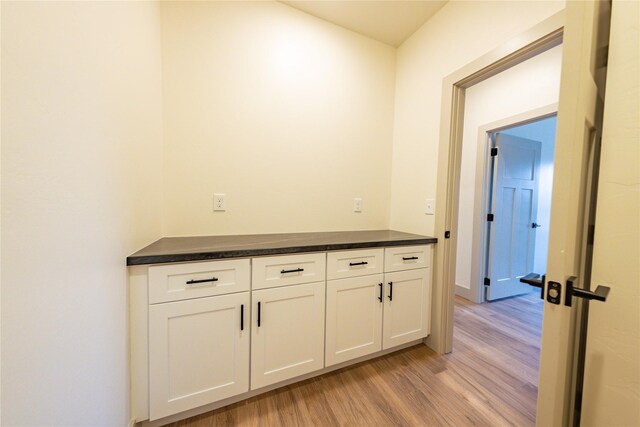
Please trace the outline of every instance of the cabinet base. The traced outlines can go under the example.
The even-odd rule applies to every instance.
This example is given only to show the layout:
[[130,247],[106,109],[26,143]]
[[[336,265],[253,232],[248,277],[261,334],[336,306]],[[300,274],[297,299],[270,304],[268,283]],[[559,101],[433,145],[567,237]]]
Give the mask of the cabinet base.
[[270,391],[315,377],[382,356],[407,348],[424,343],[424,339],[420,339],[396,347],[364,356],[321,369],[308,374],[297,377],[255,390],[252,390],[236,396],[173,415],[160,419],[152,421],[144,420],[139,421],[135,424],[140,427],[156,427],[182,420],[221,408],[250,398]]

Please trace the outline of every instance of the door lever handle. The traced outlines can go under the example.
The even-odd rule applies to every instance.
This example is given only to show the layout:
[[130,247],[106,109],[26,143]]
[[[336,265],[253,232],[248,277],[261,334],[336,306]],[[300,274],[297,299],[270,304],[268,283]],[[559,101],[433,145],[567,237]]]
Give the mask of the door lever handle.
[[532,222],[531,227],[532,228],[534,229],[537,228],[541,227],[541,225],[534,222]]
[[544,286],[546,277],[544,273],[542,276],[536,273],[530,273],[520,278],[519,281],[528,285],[540,288],[541,290],[541,299],[544,299]]
[[605,302],[607,298],[610,291],[610,287],[599,285],[596,287],[595,291],[589,291],[591,290],[577,288],[575,284],[578,279],[576,276],[572,276],[567,279],[567,283],[565,297],[565,306],[572,307],[572,297],[574,296],[582,298],[589,300],[594,300],[601,301]]

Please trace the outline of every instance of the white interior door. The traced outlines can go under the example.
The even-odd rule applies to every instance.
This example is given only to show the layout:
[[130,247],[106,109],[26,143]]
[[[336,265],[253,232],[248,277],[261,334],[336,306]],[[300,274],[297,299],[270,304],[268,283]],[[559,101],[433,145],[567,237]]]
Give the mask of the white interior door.
[[591,302],[589,308],[581,421],[581,426],[640,426],[640,177],[640,2],[613,2],[612,6],[611,27],[600,168],[599,176],[591,283],[591,290],[598,285],[607,285],[612,289],[606,303]]
[[[588,240],[587,215],[591,198],[589,191],[590,161],[601,125],[600,117],[603,110],[604,83],[609,19],[609,1],[580,1],[566,3],[563,43],[563,59],[557,124],[547,274],[547,286],[550,280],[561,285],[561,302],[565,299],[567,279],[571,276],[584,277],[587,268],[584,255]],[[544,306],[537,407],[537,424],[543,426],[570,425],[573,421],[572,405],[575,350],[574,346],[578,311],[575,303],[572,308],[562,304],[556,305],[547,302]]]
[[490,280],[486,289],[487,300],[491,301],[530,292],[531,287],[519,281],[520,278],[532,272],[535,252],[535,229],[532,225],[536,219],[541,148],[541,142],[499,133],[496,137],[494,149],[498,153],[493,157],[493,185],[490,209],[494,220],[488,223],[490,241],[487,268],[487,276]]

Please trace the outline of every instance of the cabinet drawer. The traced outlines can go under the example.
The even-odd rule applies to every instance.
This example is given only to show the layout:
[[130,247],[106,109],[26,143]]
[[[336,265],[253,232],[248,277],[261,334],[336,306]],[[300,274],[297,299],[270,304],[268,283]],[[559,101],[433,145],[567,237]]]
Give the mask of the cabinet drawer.
[[387,248],[385,250],[385,272],[389,272],[429,267],[431,266],[431,247],[427,245],[423,245],[419,246],[403,246]]
[[238,260],[230,260],[155,266],[149,267],[149,303],[151,304],[232,293],[250,290],[250,259],[240,259]]
[[327,256],[327,279],[329,280],[383,273],[383,266],[384,248],[375,249],[333,252],[329,252]]
[[325,280],[326,253],[314,253],[310,254],[269,257],[254,258],[252,268],[252,290],[298,284],[316,282]]

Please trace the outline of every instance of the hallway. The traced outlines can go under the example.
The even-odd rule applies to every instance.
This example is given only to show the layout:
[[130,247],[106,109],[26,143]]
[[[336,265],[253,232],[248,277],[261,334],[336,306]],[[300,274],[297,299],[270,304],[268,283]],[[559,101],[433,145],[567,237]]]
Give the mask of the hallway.
[[442,358],[425,346],[420,345],[261,395],[227,407],[173,424],[174,427],[237,426],[377,426],[400,425],[422,426],[451,425],[513,425],[526,426],[535,424],[535,419],[542,312],[543,302],[535,292],[524,296],[481,305],[456,297],[455,310],[454,351]]

